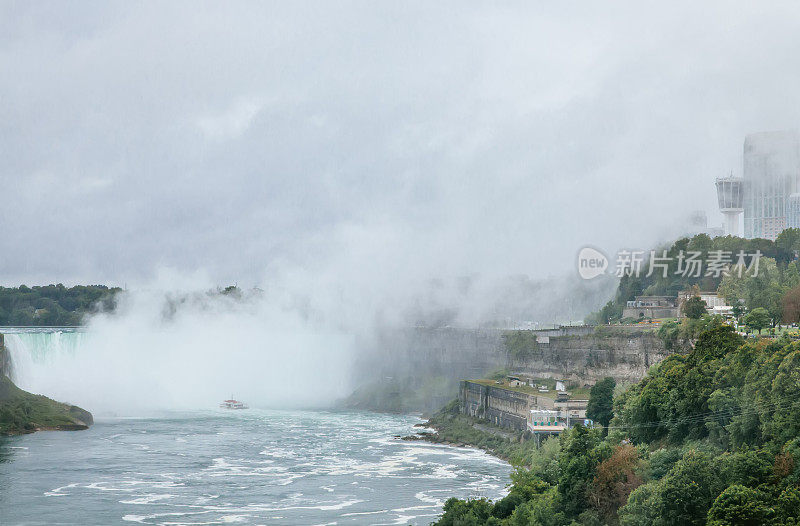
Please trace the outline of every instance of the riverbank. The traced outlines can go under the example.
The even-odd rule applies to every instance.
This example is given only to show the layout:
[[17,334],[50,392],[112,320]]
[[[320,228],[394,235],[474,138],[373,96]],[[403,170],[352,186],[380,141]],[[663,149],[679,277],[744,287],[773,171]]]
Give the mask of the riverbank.
[[403,437],[404,440],[424,440],[432,443],[448,445],[459,447],[475,447],[516,466],[525,466],[530,464],[530,460],[536,451],[535,441],[531,440],[528,432],[515,432],[505,428],[498,427],[460,413],[458,400],[453,400],[447,404],[433,415],[423,424],[418,424],[419,427],[433,429],[434,432],[421,431],[413,435]]
[[44,396],[29,393],[19,388],[6,376],[0,374],[0,435],[15,435],[31,433],[38,431],[69,431],[84,430],[94,423],[91,413],[79,407],[55,401]]

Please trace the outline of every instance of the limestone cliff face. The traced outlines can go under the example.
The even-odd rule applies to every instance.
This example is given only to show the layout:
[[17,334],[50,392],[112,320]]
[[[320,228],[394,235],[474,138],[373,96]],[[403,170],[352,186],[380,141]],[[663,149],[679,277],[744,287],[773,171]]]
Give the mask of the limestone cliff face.
[[534,335],[537,341],[535,348],[515,358],[508,350],[503,337],[511,332],[501,329],[417,328],[394,331],[383,335],[378,352],[370,356],[377,361],[368,370],[382,370],[383,376],[443,376],[458,380],[466,378],[479,378],[491,371],[503,368],[529,376],[593,382],[609,375],[622,382],[634,382],[644,377],[649,367],[662,360],[671,353],[653,331],[643,330],[636,327],[594,327],[583,326],[523,332]]
[[[590,384],[609,375],[619,382],[635,382],[644,377],[649,367],[670,354],[655,333],[635,327],[598,327],[582,326],[532,331],[515,331],[525,333],[524,340],[536,342],[531,349],[515,356],[508,349],[505,337],[514,332],[502,329],[436,328],[419,327],[384,331],[365,347],[358,370],[359,388],[369,386],[362,393],[361,400],[351,405],[362,409],[434,411],[453,397],[459,380],[482,378],[489,373],[503,368],[525,377],[561,379]],[[439,392],[431,393],[431,383],[440,386]]]
[[636,382],[645,376],[649,367],[667,357],[671,352],[666,349],[663,343],[653,332],[635,331],[602,331],[581,335],[549,337],[538,343],[535,349],[518,359],[509,358],[509,367],[512,371],[529,376],[553,378],[592,383],[607,376],[613,377],[619,382]]

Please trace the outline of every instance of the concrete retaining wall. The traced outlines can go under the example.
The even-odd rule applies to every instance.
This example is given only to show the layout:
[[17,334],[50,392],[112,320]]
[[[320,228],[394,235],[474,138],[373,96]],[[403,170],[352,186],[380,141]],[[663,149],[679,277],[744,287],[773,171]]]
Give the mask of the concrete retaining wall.
[[499,426],[523,431],[527,429],[527,418],[531,409],[537,406],[537,396],[533,395],[485,385],[469,381],[462,381],[460,385],[460,399],[462,412],[473,417],[480,418]]

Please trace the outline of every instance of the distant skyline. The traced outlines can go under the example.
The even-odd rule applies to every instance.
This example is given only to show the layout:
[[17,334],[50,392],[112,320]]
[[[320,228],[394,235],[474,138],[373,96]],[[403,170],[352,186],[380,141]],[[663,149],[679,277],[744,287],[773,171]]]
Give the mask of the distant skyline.
[[196,286],[302,281],[308,290],[335,281],[366,295],[441,278],[481,275],[559,276],[571,270],[580,246],[645,248],[679,233],[691,211],[706,210],[711,225],[721,225],[713,180],[741,170],[743,138],[749,133],[800,127],[800,70],[794,66],[800,43],[800,5],[790,2],[755,4],[726,2],[651,4],[536,4],[318,2],[197,4],[7,2],[0,4],[0,175],[3,184],[0,280],[3,284],[98,283],[144,287],[171,281]]

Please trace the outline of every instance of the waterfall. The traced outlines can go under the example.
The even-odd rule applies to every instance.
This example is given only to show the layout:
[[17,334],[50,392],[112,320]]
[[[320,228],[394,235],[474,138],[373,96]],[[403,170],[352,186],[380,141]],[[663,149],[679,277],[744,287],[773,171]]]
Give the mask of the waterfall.
[[121,315],[97,316],[84,330],[52,329],[46,330],[2,329],[11,360],[11,379],[22,389],[63,402],[80,406],[98,415],[135,416],[158,410],[218,408],[219,401],[232,394],[255,407],[325,407],[350,392],[349,382],[352,360],[353,338],[349,335],[311,330],[304,325],[283,323],[286,319],[245,312],[207,312],[200,309],[182,314],[172,321],[152,323],[150,318],[135,310]]
[[73,358],[85,337],[85,333],[71,328],[42,330],[32,329],[4,329],[5,343],[11,358],[11,378],[20,388],[31,391],[40,383],[48,368],[65,359]]

